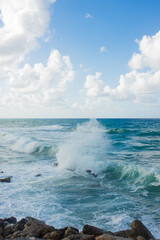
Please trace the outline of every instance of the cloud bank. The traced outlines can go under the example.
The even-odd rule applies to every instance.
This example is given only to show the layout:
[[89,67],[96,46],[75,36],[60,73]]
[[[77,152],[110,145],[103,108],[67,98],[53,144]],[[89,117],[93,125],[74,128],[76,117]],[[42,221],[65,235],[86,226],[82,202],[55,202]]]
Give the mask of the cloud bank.
[[108,85],[105,85],[103,81],[100,78],[102,73],[97,73],[94,75],[88,75],[85,82],[84,87],[86,90],[86,96],[91,98],[95,98],[100,102],[100,98],[104,98],[112,100],[128,100],[133,101],[139,103],[155,103],[159,101],[160,85],[160,31],[153,36],[144,36],[141,40],[137,42],[139,46],[139,53],[134,53],[131,58],[128,64],[131,69],[131,71],[127,73],[120,76],[119,83],[116,88],[112,88]]
[[[16,106],[21,107],[46,106],[61,106],[61,104],[65,104],[66,100],[63,95],[67,87],[68,83],[74,79],[74,73],[69,56],[63,56],[58,50],[54,49],[51,51],[45,66],[43,63],[36,63],[33,67],[24,61],[27,54],[39,47],[38,40],[39,38],[44,37],[47,32],[50,19],[49,9],[49,4],[54,3],[56,0],[23,0],[25,1],[17,0],[2,0],[0,3],[1,18],[2,26],[0,29],[0,80],[1,84],[0,91],[0,105],[9,107]],[[23,62],[25,66],[20,67]]]

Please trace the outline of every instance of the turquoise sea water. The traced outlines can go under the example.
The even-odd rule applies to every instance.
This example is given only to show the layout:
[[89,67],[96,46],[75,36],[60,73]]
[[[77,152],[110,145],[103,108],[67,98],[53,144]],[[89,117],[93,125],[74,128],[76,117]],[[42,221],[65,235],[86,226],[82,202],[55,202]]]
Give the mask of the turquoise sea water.
[[[13,176],[11,183],[0,183],[0,218],[13,215],[19,219],[26,216],[32,216],[43,220],[57,228],[67,226],[73,226],[81,229],[84,224],[90,224],[107,230],[116,231],[129,228],[129,225],[133,219],[139,219],[148,227],[157,239],[160,235],[160,120],[156,119],[69,119],[0,119],[0,178],[9,176]],[[58,166],[53,166],[54,162],[58,162]]]

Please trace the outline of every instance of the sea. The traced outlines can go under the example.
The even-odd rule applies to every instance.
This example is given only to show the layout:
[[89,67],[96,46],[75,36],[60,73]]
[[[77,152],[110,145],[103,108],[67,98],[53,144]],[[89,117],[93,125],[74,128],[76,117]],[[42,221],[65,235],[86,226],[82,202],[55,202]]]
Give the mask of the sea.
[[11,176],[11,183],[0,182],[0,218],[14,216],[18,219],[29,216],[37,218],[57,228],[72,226],[81,230],[86,223],[108,231],[115,231],[124,230],[130,228],[130,223],[135,219],[140,219],[156,238],[160,238],[160,119],[0,119],[0,178]]

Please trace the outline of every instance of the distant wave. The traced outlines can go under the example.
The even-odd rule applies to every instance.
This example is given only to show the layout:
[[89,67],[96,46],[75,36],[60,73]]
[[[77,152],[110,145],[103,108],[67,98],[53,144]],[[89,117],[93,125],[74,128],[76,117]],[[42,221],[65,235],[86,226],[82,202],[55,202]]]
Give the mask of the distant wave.
[[42,144],[37,141],[33,140],[29,138],[23,137],[18,138],[15,142],[11,147],[12,150],[14,151],[26,153],[31,154],[38,153],[36,154],[49,155],[55,155],[56,151],[56,148],[52,146],[46,146]]
[[3,133],[1,136],[3,137],[7,147],[11,149],[13,151],[24,153],[33,154],[49,155],[54,156],[57,150],[55,146],[51,146],[45,145],[42,141],[38,141],[38,139],[34,138],[24,137],[26,136],[15,134],[7,133]]
[[55,130],[55,131],[59,130],[63,130],[65,128],[63,126],[59,125],[49,125],[45,126],[42,126],[34,127],[33,126],[34,130],[45,131],[51,131]]

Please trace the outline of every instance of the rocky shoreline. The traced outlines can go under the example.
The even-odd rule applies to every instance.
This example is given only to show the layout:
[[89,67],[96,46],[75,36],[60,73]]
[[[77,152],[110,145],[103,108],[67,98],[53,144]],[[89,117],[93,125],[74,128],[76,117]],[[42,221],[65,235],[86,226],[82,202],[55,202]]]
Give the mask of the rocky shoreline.
[[45,222],[39,220],[31,217],[27,217],[22,219],[18,221],[15,217],[0,219],[0,240],[8,239],[27,240],[47,239],[58,240],[151,240],[151,239],[155,240],[154,236],[151,233],[143,224],[140,220],[135,220],[130,224],[131,229],[124,230],[117,232],[112,232],[103,230],[93,226],[87,225],[84,226],[81,232],[77,229],[73,227],[69,226],[61,229],[56,229],[52,226],[45,224]]

